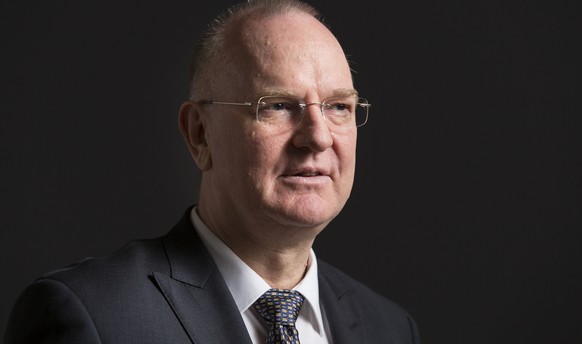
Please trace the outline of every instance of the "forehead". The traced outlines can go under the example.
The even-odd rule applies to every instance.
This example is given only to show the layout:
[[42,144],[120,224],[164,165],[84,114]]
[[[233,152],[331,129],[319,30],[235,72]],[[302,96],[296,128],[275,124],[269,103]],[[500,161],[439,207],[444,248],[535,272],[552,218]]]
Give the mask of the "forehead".
[[328,28],[315,18],[307,14],[299,12],[287,12],[289,13],[274,14],[267,16],[262,16],[256,15],[240,21],[238,26],[233,33],[235,37],[238,35],[241,42],[249,48],[256,47],[267,48],[276,46],[279,41],[295,42],[305,44],[318,41],[334,44],[338,42]]
[[249,17],[232,28],[228,39],[230,40],[232,64],[238,71],[234,74],[244,79],[247,83],[247,89],[251,89],[256,93],[269,88],[290,89],[295,93],[300,93],[311,89],[323,92],[328,89],[348,89],[353,88],[351,74],[347,60],[339,43],[329,29],[316,19],[309,15],[297,12],[291,12],[267,17]]

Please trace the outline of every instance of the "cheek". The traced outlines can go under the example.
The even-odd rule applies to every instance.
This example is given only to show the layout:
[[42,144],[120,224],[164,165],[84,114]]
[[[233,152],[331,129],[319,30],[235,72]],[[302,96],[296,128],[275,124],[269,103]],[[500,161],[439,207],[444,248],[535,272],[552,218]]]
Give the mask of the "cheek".
[[342,168],[346,174],[352,174],[355,168],[356,160],[356,135],[336,136],[334,137],[334,141],[336,144],[336,151]]
[[247,147],[248,151],[248,156],[250,164],[254,167],[261,170],[259,173],[272,173],[273,169],[277,169],[279,162],[284,155],[282,151],[285,143],[275,137],[270,136],[266,137],[264,135],[260,135],[256,133],[252,133],[250,137],[249,147]]
[[245,160],[244,162],[254,183],[259,184],[268,183],[268,177],[273,174],[274,169],[276,170],[279,163],[278,162],[282,154],[281,149],[281,145],[277,140],[272,137],[266,137],[254,131],[250,131],[245,142],[237,148],[242,150]]

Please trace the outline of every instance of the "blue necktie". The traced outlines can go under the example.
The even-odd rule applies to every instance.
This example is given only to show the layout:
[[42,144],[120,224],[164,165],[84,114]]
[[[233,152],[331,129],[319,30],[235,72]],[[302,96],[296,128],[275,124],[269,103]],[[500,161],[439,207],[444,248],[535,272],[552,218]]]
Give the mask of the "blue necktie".
[[266,344],[299,344],[298,332],[295,326],[295,322],[302,305],[304,298],[299,292],[293,290],[281,289],[269,289],[253,304],[258,313],[265,320],[269,327]]

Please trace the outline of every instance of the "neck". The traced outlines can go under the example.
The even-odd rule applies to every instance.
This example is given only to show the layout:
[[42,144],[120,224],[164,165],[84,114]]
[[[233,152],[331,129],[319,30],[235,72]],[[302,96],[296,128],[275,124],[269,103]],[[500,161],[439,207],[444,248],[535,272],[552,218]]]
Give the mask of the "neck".
[[[273,288],[290,289],[296,286],[303,278],[309,265],[311,248],[318,230],[310,228],[295,228],[272,226],[268,228],[259,228],[262,226],[245,226],[243,221],[236,223],[226,223],[216,220],[198,207],[198,214],[207,227],[222,241],[243,261],[269,284]],[[251,227],[256,230],[244,230]]]
[[244,261],[268,283],[272,288],[287,289],[291,289],[297,285],[304,277],[310,262],[310,249],[305,249],[307,250],[282,252],[266,252],[263,256],[257,258],[256,254],[247,257],[243,254],[238,256]]
[[303,278],[307,269],[309,263],[311,248],[315,237],[308,237],[298,234],[296,231],[288,230],[295,235],[288,233],[276,235],[259,236],[243,235],[238,230],[234,235],[231,231],[226,232],[212,231],[242,260],[269,284],[273,288],[290,289],[297,285]]

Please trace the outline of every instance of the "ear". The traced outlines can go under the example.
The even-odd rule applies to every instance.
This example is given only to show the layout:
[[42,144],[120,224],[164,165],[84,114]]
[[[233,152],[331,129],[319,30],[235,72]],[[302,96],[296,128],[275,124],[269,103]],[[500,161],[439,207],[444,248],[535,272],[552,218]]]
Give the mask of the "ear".
[[199,103],[192,101],[187,101],[182,104],[179,113],[179,125],[181,133],[187,145],[193,159],[202,171],[206,171],[210,169],[212,165],[210,151],[206,139],[206,129],[201,117],[201,107]]

